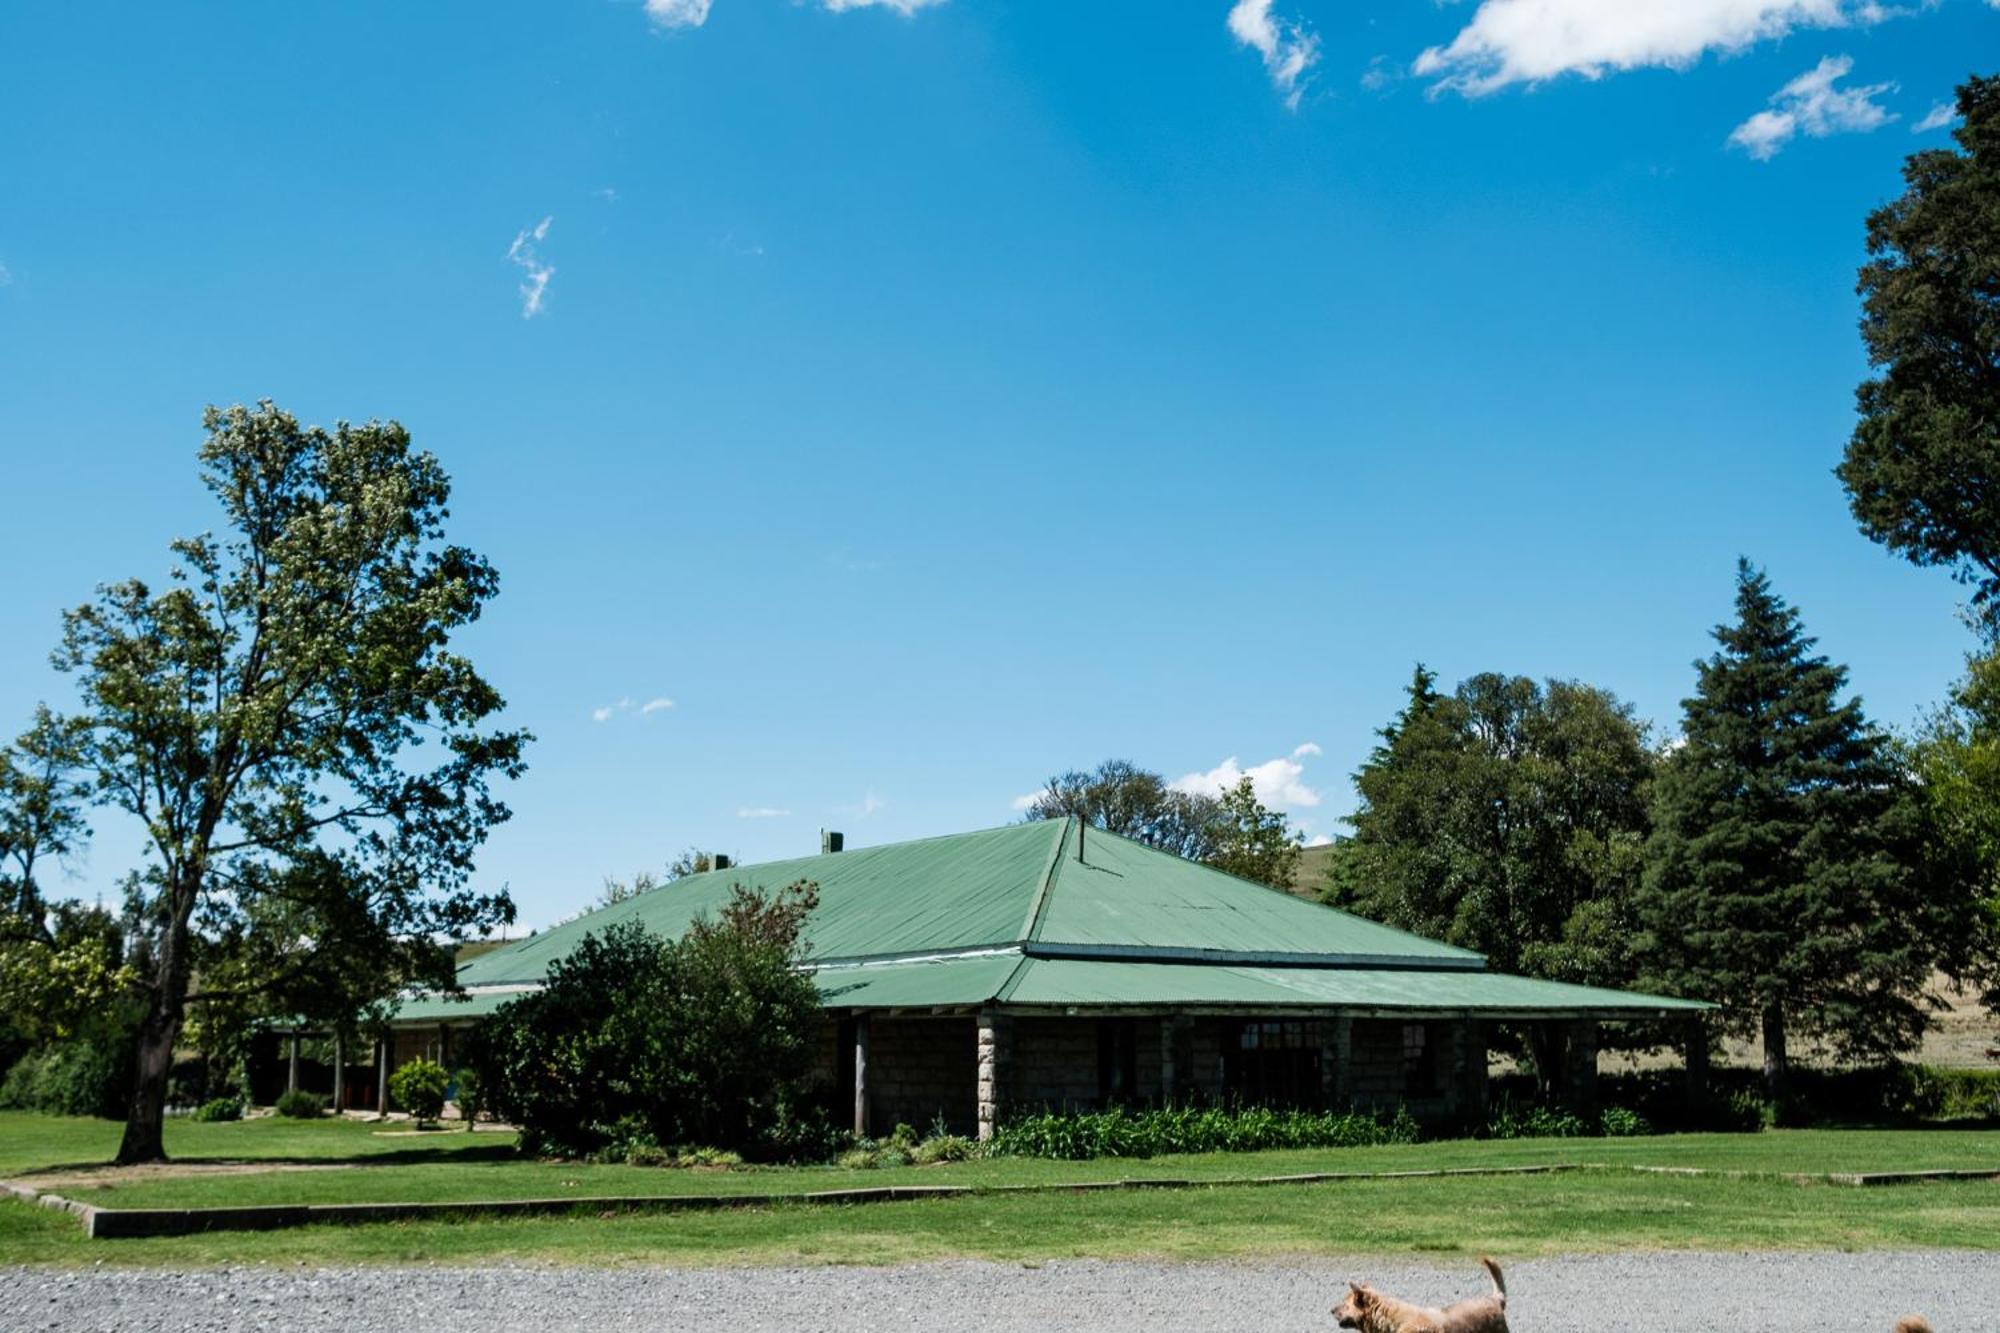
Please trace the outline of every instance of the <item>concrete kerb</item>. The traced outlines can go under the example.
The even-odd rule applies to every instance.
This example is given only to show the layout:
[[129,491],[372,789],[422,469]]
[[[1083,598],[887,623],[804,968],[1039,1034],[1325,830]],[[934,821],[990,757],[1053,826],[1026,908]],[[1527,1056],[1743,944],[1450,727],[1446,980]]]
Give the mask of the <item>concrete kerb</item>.
[[1511,1166],[1443,1168],[1380,1172],[1327,1172],[1209,1179],[1147,1178],[1018,1185],[897,1185],[804,1192],[686,1195],[571,1197],[447,1202],[330,1204],[171,1208],[105,1208],[0,1180],[0,1192],[31,1203],[72,1213],[91,1239],[166,1237],[217,1231],[275,1230],[317,1224],[351,1224],[469,1218],[703,1211],[807,1205],[851,1205],[987,1195],[1267,1186],[1625,1170],[1641,1173],[1730,1178],[1777,1178],[1801,1184],[1830,1184],[1861,1187],[1939,1181],[2000,1180],[2000,1168],[1924,1170],[1865,1173],[1767,1173],[1674,1166],[1614,1166],[1603,1163],[1549,1163]]

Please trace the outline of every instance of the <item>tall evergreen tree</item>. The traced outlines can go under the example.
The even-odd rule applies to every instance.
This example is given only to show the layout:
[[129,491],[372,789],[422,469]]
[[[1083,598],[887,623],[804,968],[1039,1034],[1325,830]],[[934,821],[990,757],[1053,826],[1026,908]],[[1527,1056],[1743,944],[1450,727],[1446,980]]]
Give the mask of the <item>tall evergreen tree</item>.
[[1844,1059],[1882,1059],[1914,1045],[1927,1024],[1923,993],[1943,919],[1925,893],[1921,811],[1884,735],[1867,722],[1858,699],[1841,700],[1846,670],[1813,653],[1799,613],[1773,592],[1765,575],[1742,560],[1737,572],[1736,621],[1715,629],[1719,651],[1701,663],[1695,696],[1684,700],[1683,744],[1669,756],[1653,786],[1653,824],[1640,903],[1648,978],[1663,989],[1719,1002],[1728,1030],[1762,1035],[1765,1089],[1774,1100],[1783,1096],[1792,1034],[1825,1040]]

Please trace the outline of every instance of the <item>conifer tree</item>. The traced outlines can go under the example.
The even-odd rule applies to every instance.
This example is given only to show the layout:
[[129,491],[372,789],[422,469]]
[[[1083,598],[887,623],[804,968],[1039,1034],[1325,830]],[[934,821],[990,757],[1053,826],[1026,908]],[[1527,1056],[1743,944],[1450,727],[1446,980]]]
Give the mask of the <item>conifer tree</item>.
[[1725,1029],[1762,1035],[1765,1090],[1774,1101],[1783,1097],[1790,1035],[1824,1039],[1842,1059],[1882,1059],[1914,1045],[1926,1025],[1923,991],[1945,913],[1925,892],[1920,809],[1884,735],[1867,722],[1858,698],[1841,699],[1846,670],[1815,654],[1799,613],[1773,592],[1765,575],[1743,560],[1738,565],[1735,623],[1717,627],[1718,652],[1698,665],[1697,692],[1684,702],[1683,743],[1664,763],[1653,787],[1653,825],[1640,900],[1642,957],[1657,987],[1723,1004]]

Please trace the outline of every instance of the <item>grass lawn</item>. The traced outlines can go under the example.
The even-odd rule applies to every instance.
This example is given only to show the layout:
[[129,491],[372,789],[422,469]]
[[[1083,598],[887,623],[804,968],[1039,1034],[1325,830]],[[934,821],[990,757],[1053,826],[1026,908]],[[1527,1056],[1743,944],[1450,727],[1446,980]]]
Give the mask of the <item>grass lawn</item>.
[[[371,1123],[262,1120],[232,1124],[169,1123],[168,1148],[178,1162],[256,1163],[269,1169],[62,1185],[59,1192],[110,1207],[794,1191],[899,1183],[995,1185],[1148,1177],[1214,1180],[1252,1175],[1547,1163],[1690,1166],[1765,1174],[1753,1178],[1656,1176],[1614,1169],[1536,1176],[1357,1182],[1079,1195],[997,1195],[857,1207],[785,1206],[718,1213],[403,1223],[134,1241],[85,1241],[73,1217],[0,1201],[0,1261],[157,1263],[546,1260],[593,1262],[878,1262],[965,1255],[1011,1260],[1084,1256],[1224,1257],[1293,1252],[1491,1251],[1507,1255],[1654,1247],[2000,1247],[2000,1183],[1962,1182],[1862,1189],[1793,1183],[1781,1173],[2000,1166],[2000,1133],[1992,1130],[1776,1131],[1753,1135],[1686,1135],[1624,1140],[1529,1140],[1071,1163],[999,1160],[865,1173],[818,1167],[714,1173],[521,1161],[504,1134],[380,1135]],[[115,1147],[118,1127],[105,1122],[0,1113],[0,1176],[17,1177],[102,1163]]]

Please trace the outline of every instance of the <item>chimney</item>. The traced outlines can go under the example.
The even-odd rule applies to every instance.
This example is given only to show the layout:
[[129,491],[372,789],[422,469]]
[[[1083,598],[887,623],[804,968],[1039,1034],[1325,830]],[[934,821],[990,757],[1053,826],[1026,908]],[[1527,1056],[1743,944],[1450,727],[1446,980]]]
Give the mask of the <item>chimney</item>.
[[712,868],[717,871],[731,869],[733,862],[729,855],[721,853],[715,853],[712,857]]
[[821,854],[828,854],[838,853],[844,850],[844,837],[843,833],[836,831],[821,830]]

